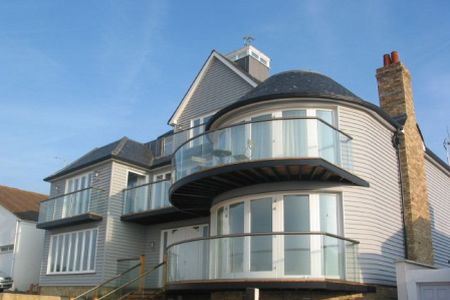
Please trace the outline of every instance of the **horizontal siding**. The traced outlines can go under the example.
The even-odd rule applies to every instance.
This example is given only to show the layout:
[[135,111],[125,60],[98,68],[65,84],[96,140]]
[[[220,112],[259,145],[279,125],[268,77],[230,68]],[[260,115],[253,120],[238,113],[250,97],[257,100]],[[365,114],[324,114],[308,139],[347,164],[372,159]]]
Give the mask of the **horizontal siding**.
[[394,285],[396,281],[394,261],[404,258],[404,251],[403,230],[401,208],[401,194],[396,152],[391,141],[393,132],[387,128],[367,113],[360,110],[342,106],[339,110],[339,125],[341,130],[353,137],[352,146],[353,172],[370,183],[370,188],[356,187],[345,187],[343,195],[344,207],[344,228],[346,237],[360,241],[359,252],[362,280],[367,283]]
[[107,231],[105,245],[106,249],[105,256],[104,278],[109,278],[118,273],[117,260],[121,259],[134,258],[138,257],[144,253],[145,226],[131,223],[123,222],[120,219],[123,207],[123,191],[127,186],[127,179],[128,171],[132,171],[142,173],[143,171],[118,162],[113,162],[113,165],[110,195],[108,206],[107,227]]
[[189,101],[180,115],[178,123],[182,128],[186,128],[190,126],[190,120],[197,117],[216,111],[238,100],[239,98],[252,89],[251,85],[217,59],[214,57],[212,61]]
[[434,264],[440,267],[449,267],[450,253],[450,175],[439,168],[432,162],[432,159],[427,157],[425,163],[427,182],[427,186],[430,205],[430,210],[432,225],[432,239],[434,251]]
[[[95,208],[103,217],[102,221],[98,222],[73,226],[65,227],[58,229],[46,231],[45,237],[40,279],[40,286],[92,286],[102,281],[104,277],[104,263],[105,247],[104,243],[106,234],[106,223],[108,198],[111,175],[111,161],[104,164],[100,165],[88,170],[96,171],[99,175],[93,178],[92,186],[102,191],[102,197],[98,197],[98,201]],[[92,274],[58,275],[46,275],[50,240],[50,235],[54,234],[74,231],[82,229],[88,229],[90,228],[98,228],[97,249],[95,268],[96,272]],[[64,191],[64,188],[59,188],[64,186],[64,180],[59,180],[52,184],[52,190],[55,185],[59,187],[56,192],[59,194],[61,190]]]

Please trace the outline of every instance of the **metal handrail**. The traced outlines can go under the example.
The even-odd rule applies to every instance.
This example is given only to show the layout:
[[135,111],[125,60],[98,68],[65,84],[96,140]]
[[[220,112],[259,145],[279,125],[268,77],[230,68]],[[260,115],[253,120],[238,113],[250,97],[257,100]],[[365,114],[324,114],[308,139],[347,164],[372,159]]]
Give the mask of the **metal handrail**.
[[88,290],[74,298],[70,299],[72,300],[76,300],[81,298],[99,289],[100,288],[116,279],[121,277],[135,269],[141,266],[141,263],[139,263],[134,266],[121,273],[117,274],[114,276],[101,283],[94,287]]
[[256,233],[244,233],[236,234],[220,235],[207,237],[197,238],[182,241],[174,243],[166,247],[166,252],[170,248],[178,245],[192,242],[201,241],[220,239],[229,238],[250,237],[259,236],[265,236],[282,235],[286,236],[291,235],[321,235],[331,237],[356,244],[360,243],[359,241],[344,237],[329,233],[317,231],[311,232],[278,232]]
[[287,118],[273,118],[265,120],[249,121],[242,122],[222,127],[212,130],[206,131],[195,136],[187,140],[178,146],[173,152],[173,157],[175,157],[176,152],[185,145],[197,138],[217,131],[234,127],[239,126],[250,124],[265,122],[268,122],[284,120],[315,120],[319,121],[345,136],[350,140],[354,139],[348,134],[342,131],[331,124],[318,117],[289,117]]
[[164,262],[162,262],[160,263],[152,268],[152,269],[145,272],[141,274],[137,277],[120,286],[115,289],[111,291],[96,300],[101,300],[130,285],[144,277],[148,275],[166,263]]
[[57,199],[58,198],[65,197],[69,195],[85,191],[90,189],[95,190],[104,191],[104,190],[99,188],[93,187],[87,187],[89,188],[85,188],[71,192],[55,196],[44,200],[40,201],[40,203],[46,202]]

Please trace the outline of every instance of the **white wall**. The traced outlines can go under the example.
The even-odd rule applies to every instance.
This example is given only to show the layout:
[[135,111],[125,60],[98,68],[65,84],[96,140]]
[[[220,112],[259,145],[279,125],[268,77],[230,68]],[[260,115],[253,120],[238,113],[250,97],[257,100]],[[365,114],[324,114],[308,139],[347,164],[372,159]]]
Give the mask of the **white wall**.
[[[0,207],[0,246],[2,246],[14,244],[15,235],[16,227],[16,220],[17,220],[16,216],[1,206]],[[12,275],[12,270],[13,252],[8,252],[6,253],[0,253],[0,270],[8,275]]]
[[[421,299],[420,294],[420,286],[431,286],[450,287],[450,269],[434,269],[428,266],[415,263],[411,261],[400,261],[396,263],[397,283],[398,299],[403,300],[417,300]],[[438,297],[432,299],[443,299]],[[449,298],[442,298],[447,299]]]
[[12,276],[14,281],[13,289],[17,289],[21,291],[25,291],[29,289],[30,285],[39,283],[40,267],[43,254],[45,231],[36,228],[36,222],[18,221],[18,232],[14,252],[14,257],[13,272]]

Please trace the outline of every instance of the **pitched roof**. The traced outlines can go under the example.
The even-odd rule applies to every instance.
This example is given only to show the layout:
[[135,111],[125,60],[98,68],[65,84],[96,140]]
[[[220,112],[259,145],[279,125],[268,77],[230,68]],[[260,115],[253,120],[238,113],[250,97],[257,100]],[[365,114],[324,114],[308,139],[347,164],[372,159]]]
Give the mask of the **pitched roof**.
[[168,123],[169,125],[173,125],[177,123],[177,119],[192,96],[196,88],[203,78],[207,70],[212,62],[214,58],[217,59],[246,81],[252,86],[254,87],[258,85],[260,81],[257,80],[247,72],[221,54],[215,50],[212,50],[211,54],[210,54],[197,75],[181,101],[169,120]]
[[15,215],[20,219],[25,220],[37,221],[39,212],[39,203],[44,200],[48,198],[48,196],[43,194],[36,193],[5,186],[0,185],[0,205]]
[[136,141],[132,140],[127,137],[120,138],[121,139],[104,146],[92,150],[83,156],[62,169],[44,179],[44,180],[48,181],[58,177],[101,161],[113,158],[145,167],[150,167],[153,160],[153,156],[149,148],[145,145]]

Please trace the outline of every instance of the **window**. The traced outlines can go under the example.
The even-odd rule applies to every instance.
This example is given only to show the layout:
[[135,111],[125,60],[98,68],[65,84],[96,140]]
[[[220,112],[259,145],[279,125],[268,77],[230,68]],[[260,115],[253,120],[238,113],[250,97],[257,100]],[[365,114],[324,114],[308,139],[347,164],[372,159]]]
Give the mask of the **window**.
[[127,188],[132,188],[143,184],[146,183],[146,176],[144,175],[132,172],[128,172],[127,184]]
[[170,182],[169,181],[171,177],[170,171],[165,173],[155,174],[153,178],[152,192],[152,196],[151,209],[157,209],[171,206],[169,199],[168,191],[170,186]]
[[87,230],[79,231],[51,235],[48,260],[47,271],[48,274],[59,274],[80,273],[95,272],[95,262],[97,238],[98,229],[91,229]]
[[14,250],[14,246],[15,245],[12,244],[8,245],[0,246],[0,254],[5,253],[12,252]]
[[68,195],[64,197],[64,201],[62,209],[62,218],[69,217],[85,213],[89,211],[90,205],[91,191],[88,189],[92,186],[93,172],[89,172],[75,177],[70,178],[66,180],[66,184],[65,191]]
[[147,192],[148,186],[138,187],[146,183],[146,176],[144,175],[129,171],[127,179],[127,189],[125,192],[125,204],[124,208],[125,212],[139,212],[147,210]]
[[[194,119],[192,119],[191,122],[190,138],[192,138],[204,132],[204,124],[205,124],[210,120],[213,115],[214,114],[210,114]],[[198,145],[201,143],[201,139],[197,139],[193,141],[194,144],[192,145]]]
[[[338,133],[333,127],[337,127],[337,121],[336,110],[333,108],[292,108],[279,111],[273,111],[261,114],[254,114],[243,119],[239,119],[232,123],[237,124],[243,121],[252,123],[244,128],[238,126],[242,131],[233,136],[230,140],[244,140],[238,136],[246,136],[250,139],[251,159],[261,159],[279,156],[290,157],[311,157],[319,156],[333,163],[340,163],[340,159]],[[281,122],[263,122],[280,118],[286,119]],[[318,121],[311,118],[318,118]]]
[[258,197],[248,197],[227,201],[212,209],[213,234],[222,235],[246,233],[259,234],[278,232],[286,232],[290,235],[263,235],[229,238],[218,241],[216,268],[217,274],[238,273],[244,273],[250,276],[261,276],[278,274],[284,276],[324,276],[342,278],[345,267],[343,255],[343,244],[339,239],[325,235],[307,234],[311,232],[322,232],[342,236],[342,228],[341,197],[336,193],[321,193],[293,192],[281,194],[270,194]]

